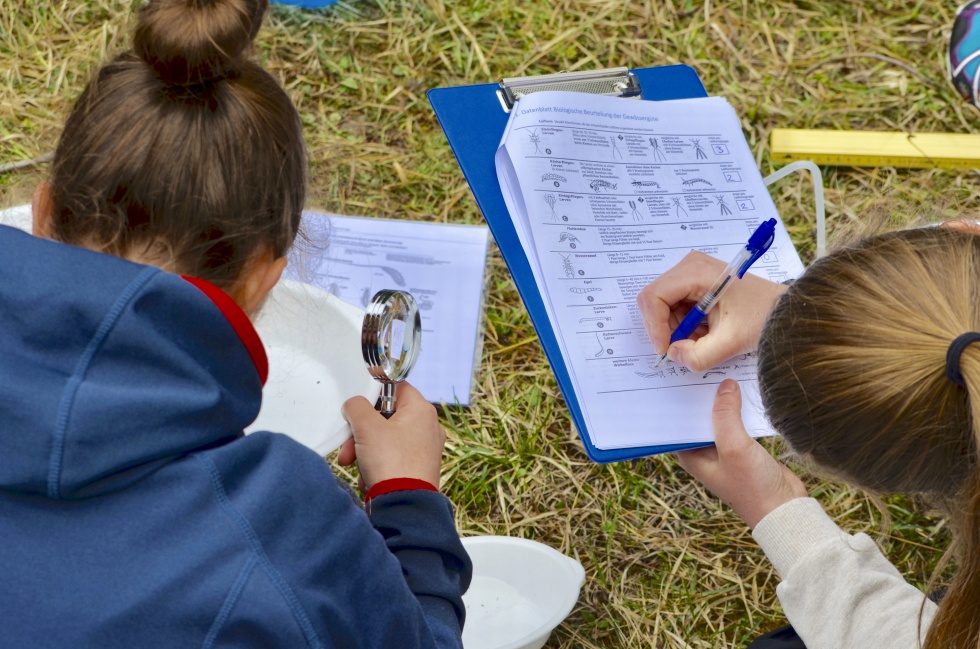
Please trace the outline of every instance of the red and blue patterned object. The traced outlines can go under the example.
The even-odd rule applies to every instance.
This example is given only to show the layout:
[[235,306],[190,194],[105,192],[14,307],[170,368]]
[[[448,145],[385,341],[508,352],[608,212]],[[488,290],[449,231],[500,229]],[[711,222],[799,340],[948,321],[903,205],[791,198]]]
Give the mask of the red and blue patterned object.
[[971,0],[960,7],[957,11],[950,39],[948,53],[948,61],[950,78],[957,91],[973,105],[980,108],[980,40],[980,0]]

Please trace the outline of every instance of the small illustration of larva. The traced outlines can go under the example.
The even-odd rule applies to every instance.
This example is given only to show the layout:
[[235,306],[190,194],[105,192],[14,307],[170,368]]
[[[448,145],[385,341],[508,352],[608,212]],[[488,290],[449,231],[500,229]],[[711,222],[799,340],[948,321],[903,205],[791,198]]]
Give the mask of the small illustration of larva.
[[720,375],[724,376],[726,372],[720,371],[710,371],[706,373],[705,373],[702,378],[707,378],[712,375]]
[[567,182],[567,179],[563,176],[556,174],[552,173],[548,173],[541,176],[541,182],[549,181],[553,181],[554,186],[559,187],[561,183]]
[[606,351],[598,333],[596,333],[596,338],[599,345],[599,351],[593,357],[597,358],[603,355]]
[[567,232],[565,232],[560,234],[559,238],[558,243],[563,243],[567,241],[569,242],[569,248],[575,249],[579,240],[575,235]]
[[566,277],[571,278],[575,277],[575,269],[572,262],[570,258],[572,254],[566,255],[559,253],[562,259],[563,271]]
[[639,222],[644,220],[642,214],[638,211],[636,203],[632,200],[629,200],[629,204],[631,208],[631,213],[633,220]]
[[689,139],[695,150],[697,159],[707,159],[708,157],[703,149],[700,144],[700,139]]
[[611,136],[609,139],[612,145],[612,151],[613,159],[619,158],[622,159],[622,154],[617,147],[616,138]]
[[580,318],[579,323],[587,323],[594,322],[597,328],[604,328],[604,322],[610,322],[613,318],[606,316],[598,316],[596,317],[586,317]]
[[406,284],[405,280],[403,276],[399,270],[386,266],[378,266],[381,270],[387,273],[395,283],[399,286],[405,286]]
[[681,204],[681,197],[672,197],[672,200],[675,206],[675,213],[678,218],[688,218],[688,214],[684,208]]
[[656,181],[651,180],[647,181],[633,180],[631,183],[632,186],[637,189],[641,189],[647,187],[660,188],[660,184]]
[[529,138],[530,142],[534,144],[535,148],[535,154],[541,155],[540,145],[541,138],[537,133],[537,128],[529,133]]
[[[339,259],[332,259],[329,257],[324,257],[324,261],[336,261],[358,267],[376,269],[383,272],[388,275],[393,282],[399,286],[406,286],[405,278],[399,270],[389,266],[367,263],[366,264],[350,262],[349,260]],[[377,271],[372,271],[372,274],[381,275]]]
[[731,215],[732,213],[730,209],[725,201],[724,195],[717,195],[715,198],[718,205],[720,207],[721,215]]
[[666,162],[666,157],[661,148],[659,142],[657,138],[650,137],[649,140],[651,144],[654,159],[658,162]]
[[668,367],[661,371],[655,371],[656,369],[655,364],[653,359],[647,359],[647,371],[634,371],[635,374],[643,378],[665,378],[664,371],[670,370],[674,370],[674,362],[668,360]]
[[591,181],[589,185],[592,189],[594,191],[598,193],[602,190],[616,190],[617,184],[608,182],[608,181],[600,179],[596,179]]
[[558,222],[559,218],[554,208],[557,201],[556,197],[552,194],[545,194],[544,200],[548,205],[551,211],[551,218],[553,222]]
[[711,182],[703,178],[698,177],[698,178],[687,179],[682,181],[682,185],[687,186],[692,186],[698,184],[704,184],[708,186],[714,186]]
[[662,379],[666,377],[665,376],[663,371],[652,372],[647,372],[635,371],[634,373],[642,378],[658,378]]
[[583,294],[602,291],[602,288],[598,287],[573,287],[568,290],[574,293],[579,294]]
[[653,359],[648,359],[647,363],[648,367],[647,371],[634,371],[635,374],[643,378],[665,378],[665,372],[676,376],[676,369],[673,361],[667,361],[668,365],[664,370],[656,371],[655,365]]

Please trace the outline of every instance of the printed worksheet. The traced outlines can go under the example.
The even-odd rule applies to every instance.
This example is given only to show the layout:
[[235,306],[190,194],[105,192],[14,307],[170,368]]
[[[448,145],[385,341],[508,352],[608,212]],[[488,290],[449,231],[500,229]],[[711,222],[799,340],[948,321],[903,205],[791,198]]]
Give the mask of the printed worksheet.
[[721,97],[652,102],[561,92],[541,92],[525,96],[516,104],[496,156],[497,171],[503,194],[539,286],[582,410],[590,440],[600,449],[711,441],[710,408],[718,384],[727,377],[739,380],[743,388],[746,426],[755,435],[769,434],[758,399],[754,354],[743,354],[710,371],[695,373],[670,361],[656,369],[657,356],[647,336],[636,301],[639,290],[696,249],[729,263],[762,220],[776,218],[779,223],[772,247],[750,272],[777,282],[798,276],[804,269],[758,171],[733,108]]
[[376,291],[384,289],[407,290],[414,296],[419,306],[422,325],[422,347],[415,367],[408,379],[430,402],[469,405],[474,372],[482,346],[482,310],[489,229],[484,226],[457,225],[354,217],[304,212],[302,233],[290,255],[285,277],[313,284],[364,310]]

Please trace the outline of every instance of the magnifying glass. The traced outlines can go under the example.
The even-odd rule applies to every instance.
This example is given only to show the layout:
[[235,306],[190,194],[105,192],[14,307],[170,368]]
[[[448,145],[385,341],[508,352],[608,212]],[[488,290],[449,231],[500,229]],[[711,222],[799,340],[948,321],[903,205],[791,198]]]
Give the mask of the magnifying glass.
[[418,306],[413,296],[405,291],[385,289],[376,293],[369,303],[363,320],[361,336],[362,355],[371,376],[382,383],[380,402],[380,413],[388,419],[393,413],[395,400],[395,384],[405,380],[413,368],[418,356],[421,340],[421,321]]

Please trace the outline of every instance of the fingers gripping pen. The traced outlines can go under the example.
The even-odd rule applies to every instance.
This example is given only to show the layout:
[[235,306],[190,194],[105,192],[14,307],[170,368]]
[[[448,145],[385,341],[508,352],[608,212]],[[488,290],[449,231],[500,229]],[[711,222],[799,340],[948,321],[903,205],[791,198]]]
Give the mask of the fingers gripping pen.
[[[725,291],[736,279],[740,279],[756,260],[768,251],[774,240],[776,219],[769,219],[761,224],[750,237],[748,243],[743,247],[708,291],[688,313],[671,336],[670,341],[671,345],[680,340],[687,339],[703,321]],[[668,357],[666,351],[654,367],[660,367]]]

